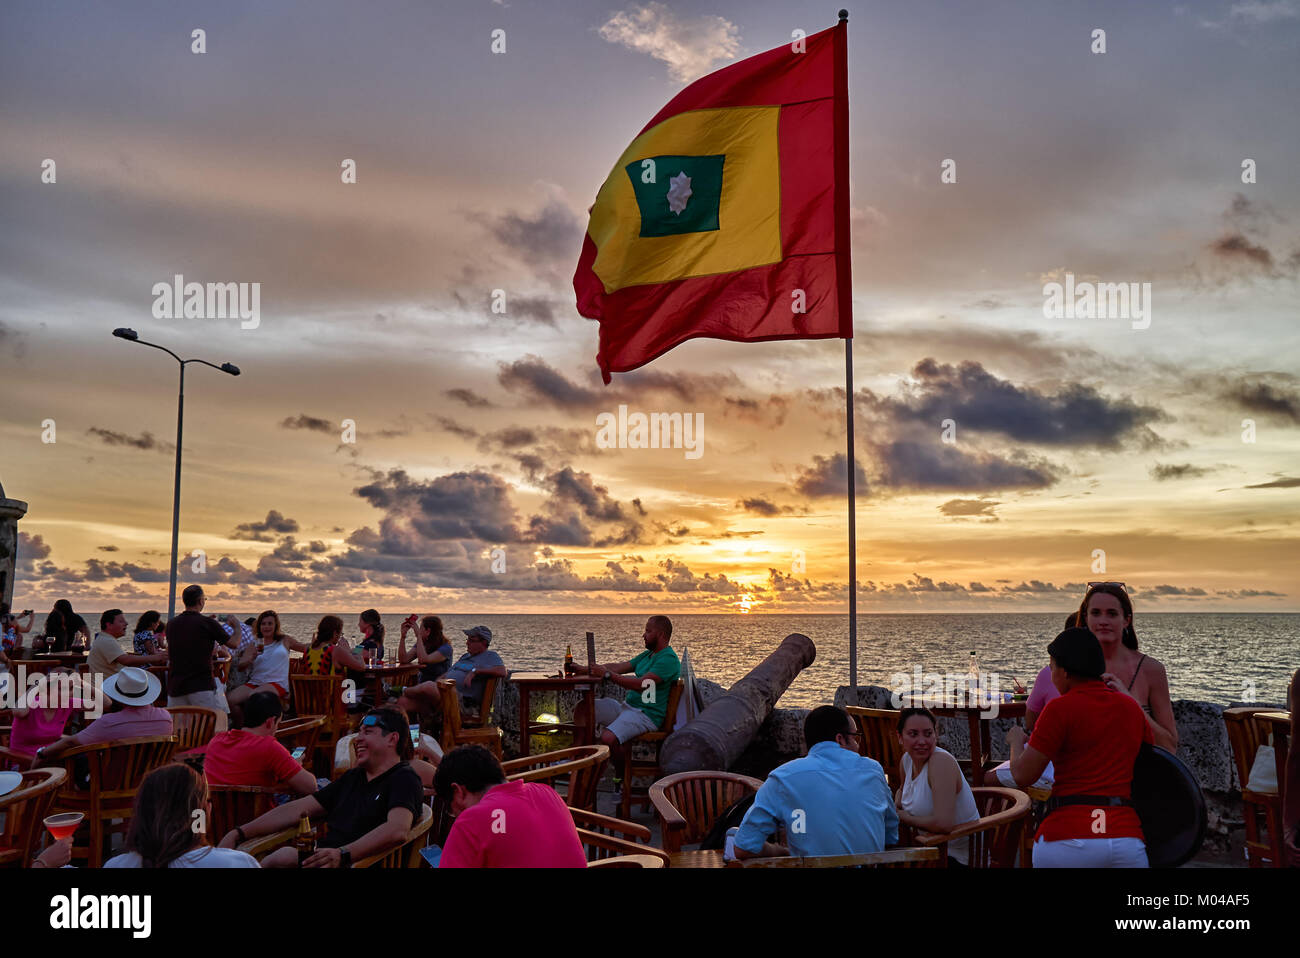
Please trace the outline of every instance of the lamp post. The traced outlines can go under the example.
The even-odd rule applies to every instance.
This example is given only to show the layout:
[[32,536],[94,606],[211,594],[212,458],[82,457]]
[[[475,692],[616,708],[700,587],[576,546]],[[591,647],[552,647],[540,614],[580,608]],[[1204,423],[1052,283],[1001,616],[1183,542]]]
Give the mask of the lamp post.
[[168,621],[174,616],[175,608],[178,556],[179,511],[180,495],[185,366],[190,363],[198,363],[235,376],[240,374],[239,368],[230,363],[224,363],[219,366],[201,359],[183,360],[166,347],[140,340],[135,330],[127,328],[118,328],[113,331],[113,336],[162,350],[177,360],[180,366],[175,464],[170,576],[168,610]]

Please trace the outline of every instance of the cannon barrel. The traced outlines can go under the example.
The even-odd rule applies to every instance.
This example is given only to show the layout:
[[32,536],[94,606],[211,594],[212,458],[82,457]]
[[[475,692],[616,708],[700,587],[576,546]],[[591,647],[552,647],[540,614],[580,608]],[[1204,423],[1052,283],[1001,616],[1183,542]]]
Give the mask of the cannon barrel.
[[807,635],[794,633],[787,636],[775,650],[730,689],[728,693],[712,703],[694,720],[668,737],[662,747],[660,764],[666,774],[704,769],[725,770],[735,763],[769,715],[779,698],[802,670],[812,664],[816,654],[815,645]]

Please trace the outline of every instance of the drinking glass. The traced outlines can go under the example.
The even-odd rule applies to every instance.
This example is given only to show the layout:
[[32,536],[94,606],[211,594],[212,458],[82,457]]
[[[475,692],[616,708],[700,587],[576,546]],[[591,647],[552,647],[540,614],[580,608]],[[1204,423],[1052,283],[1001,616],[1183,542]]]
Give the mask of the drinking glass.
[[84,812],[69,812],[47,816],[42,822],[56,841],[61,840],[75,833],[77,829],[84,820]]

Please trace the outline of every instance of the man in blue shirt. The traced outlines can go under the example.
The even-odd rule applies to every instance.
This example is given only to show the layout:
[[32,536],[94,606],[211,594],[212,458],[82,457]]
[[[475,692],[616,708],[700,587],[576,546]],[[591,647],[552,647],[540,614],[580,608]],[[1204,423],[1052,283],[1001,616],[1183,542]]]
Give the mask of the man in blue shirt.
[[[860,734],[849,714],[834,706],[823,706],[811,711],[803,727],[809,754],[776,768],[760,788],[734,839],[737,859],[786,855],[800,857],[861,854],[881,851],[898,841],[899,817],[881,764],[858,753]],[[789,848],[765,840],[781,826],[785,828]]]

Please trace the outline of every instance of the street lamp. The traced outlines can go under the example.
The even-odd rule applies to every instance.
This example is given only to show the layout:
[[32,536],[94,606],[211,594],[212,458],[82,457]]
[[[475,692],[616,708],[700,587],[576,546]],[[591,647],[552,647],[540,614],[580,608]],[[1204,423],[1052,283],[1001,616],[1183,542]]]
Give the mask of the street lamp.
[[202,364],[234,376],[240,375],[239,368],[230,363],[224,363],[219,366],[201,359],[183,360],[166,347],[140,340],[135,330],[127,328],[118,328],[113,330],[113,336],[162,350],[172,356],[180,365],[173,508],[170,579],[168,609],[168,621],[172,618],[175,612],[176,584],[177,577],[179,517],[184,389],[185,367],[190,363]]

